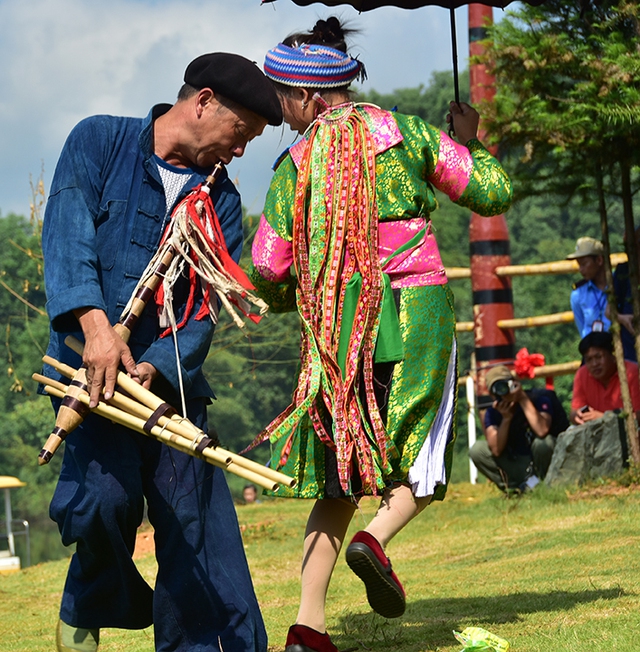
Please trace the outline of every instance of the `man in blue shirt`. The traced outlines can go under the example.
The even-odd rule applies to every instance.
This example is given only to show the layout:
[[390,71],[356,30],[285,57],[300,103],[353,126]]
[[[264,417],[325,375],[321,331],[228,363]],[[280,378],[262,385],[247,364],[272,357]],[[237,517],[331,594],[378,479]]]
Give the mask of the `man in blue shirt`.
[[603,244],[592,237],[582,237],[577,240],[575,250],[565,258],[569,260],[577,260],[583,280],[574,285],[570,299],[576,325],[582,338],[594,331],[608,331],[611,323],[606,314],[607,302]]
[[[48,311],[51,321],[49,355],[73,366],[86,365],[91,402],[96,405],[102,390],[106,399],[112,395],[119,366],[174,407],[179,405],[180,380],[184,389],[187,417],[198,426],[206,430],[206,406],[214,396],[201,371],[214,331],[212,320],[195,318],[203,299],[201,287],[196,286],[196,305],[178,334],[179,361],[171,337],[163,338],[156,307],[150,304],[138,321],[127,344],[112,329],[156,249],[173,207],[208,175],[214,165],[242,155],[249,140],[261,134],[266,124],[281,124],[281,106],[272,86],[256,65],[236,54],[214,53],[197,57],[187,68],[176,104],[155,106],[145,119],[94,115],[78,124],[67,139],[57,166],[44,219],[43,242]],[[266,652],[266,634],[248,570],[232,500],[221,470],[90,413],[79,427],[67,436],[61,475],[49,509],[66,545],[76,544],[63,593],[57,636],[58,651],[92,652],[98,649],[100,627],[139,629],[154,624],[156,651],[200,652],[223,649],[227,652]],[[237,262],[242,247],[242,213],[239,195],[225,172],[213,187],[212,198],[229,252]],[[131,558],[145,504],[154,529],[158,571],[154,590],[144,581]],[[185,277],[174,288],[174,304],[179,317],[185,314],[190,282]],[[82,361],[63,343],[69,333],[85,341]],[[58,379],[55,370],[45,366],[45,374]]]

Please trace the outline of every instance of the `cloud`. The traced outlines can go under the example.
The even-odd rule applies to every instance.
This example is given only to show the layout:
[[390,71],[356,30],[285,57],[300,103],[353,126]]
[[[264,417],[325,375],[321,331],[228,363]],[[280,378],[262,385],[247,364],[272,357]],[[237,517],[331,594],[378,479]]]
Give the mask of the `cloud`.
[[[428,82],[431,71],[450,68],[451,56],[447,10],[431,7],[413,11],[385,8],[360,15],[350,7],[331,9],[318,4],[303,9],[286,0],[260,6],[260,0],[72,0],[0,0],[0,130],[0,212],[29,213],[29,174],[37,177],[43,164],[47,188],[66,135],[79,120],[94,113],[144,116],[154,103],[174,101],[187,62],[206,51],[234,51],[261,63],[265,52],[292,31],[310,28],[318,17],[337,14],[362,32],[354,38],[351,50],[365,62],[370,79],[364,86],[384,92]],[[250,145],[245,158],[232,164],[230,173],[238,178],[245,203],[252,211],[259,211],[270,177],[269,166],[281,149],[292,141],[291,131],[268,128],[265,135]],[[466,49],[464,11],[459,11],[459,46],[464,56]]]

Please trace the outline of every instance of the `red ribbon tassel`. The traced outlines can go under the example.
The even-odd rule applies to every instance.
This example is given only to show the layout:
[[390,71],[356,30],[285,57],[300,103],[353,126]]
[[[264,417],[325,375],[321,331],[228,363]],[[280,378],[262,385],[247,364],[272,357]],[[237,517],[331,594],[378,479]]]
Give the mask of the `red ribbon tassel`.
[[[219,221],[209,193],[202,192],[202,184],[190,193],[174,211],[174,214],[183,205],[189,218],[190,227],[197,233],[198,239],[205,242],[223,269],[230,276],[246,290],[251,291],[255,289],[248,277],[229,254]],[[181,320],[177,325],[178,329],[186,324],[195,306],[196,301],[195,294],[200,281],[194,268],[190,266],[189,273],[189,291],[183,316]],[[210,314],[209,304],[215,291],[208,283],[203,289],[203,301],[195,317],[196,320],[201,320]],[[261,320],[261,315],[245,311],[233,296],[228,296],[229,301],[246,317],[257,323]],[[156,292],[155,301],[159,307],[164,305],[164,292],[162,283]],[[199,256],[192,250],[188,253],[193,262],[197,265]],[[171,230],[171,222],[164,233],[161,245],[165,241]],[[162,332],[161,337],[169,336],[171,329]],[[197,206],[198,202],[202,204],[199,212]],[[213,233],[213,239],[209,234]]]

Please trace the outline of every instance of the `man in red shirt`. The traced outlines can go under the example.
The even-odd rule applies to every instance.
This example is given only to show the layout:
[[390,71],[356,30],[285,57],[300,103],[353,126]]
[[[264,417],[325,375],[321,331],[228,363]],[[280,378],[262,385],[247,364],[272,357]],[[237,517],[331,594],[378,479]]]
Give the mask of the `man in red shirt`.
[[[580,425],[603,416],[604,412],[619,409],[623,407],[615,357],[613,353],[613,341],[610,333],[593,331],[583,338],[579,345],[579,350],[583,357],[584,365],[578,370],[574,379],[570,419],[573,424]],[[626,371],[633,407],[637,419],[640,419],[640,386],[637,363],[625,361]]]

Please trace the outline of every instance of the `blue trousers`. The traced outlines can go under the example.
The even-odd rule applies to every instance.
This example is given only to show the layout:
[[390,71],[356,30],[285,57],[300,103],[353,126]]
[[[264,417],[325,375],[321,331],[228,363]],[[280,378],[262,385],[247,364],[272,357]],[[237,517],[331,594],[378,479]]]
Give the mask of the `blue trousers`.
[[[202,652],[221,649],[225,652],[266,652],[266,633],[251,580],[233,502],[222,471],[202,461],[91,414],[80,427],[67,436],[60,478],[50,506],[50,516],[57,522],[64,545],[76,544],[76,551],[71,560],[60,609],[60,619],[73,626],[87,628],[110,627],[140,629],[153,624],[157,652]],[[158,571],[154,591],[141,576],[132,560],[137,528],[142,522],[145,498],[148,508],[148,517],[154,528]],[[202,399],[188,404],[189,419],[201,427],[206,420],[206,407]]]

